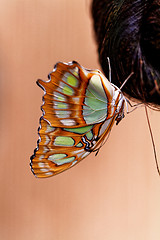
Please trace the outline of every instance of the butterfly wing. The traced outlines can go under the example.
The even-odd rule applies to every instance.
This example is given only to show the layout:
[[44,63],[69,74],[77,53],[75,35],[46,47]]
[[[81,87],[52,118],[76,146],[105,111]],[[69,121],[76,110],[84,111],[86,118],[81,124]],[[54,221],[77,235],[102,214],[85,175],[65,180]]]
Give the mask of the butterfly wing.
[[59,62],[55,67],[53,71],[49,76],[49,81],[45,82],[41,80],[38,80],[38,84],[44,91],[42,111],[43,115],[40,119],[40,126],[38,131],[39,135],[39,139],[37,143],[37,147],[34,152],[31,158],[31,168],[33,173],[38,177],[48,177],[59,173],[71,167],[79,162],[93,151],[98,148],[109,132],[117,116],[117,105],[120,101],[120,96],[115,94],[115,89],[107,79],[98,71],[87,70],[75,62],[72,62],[67,64]]

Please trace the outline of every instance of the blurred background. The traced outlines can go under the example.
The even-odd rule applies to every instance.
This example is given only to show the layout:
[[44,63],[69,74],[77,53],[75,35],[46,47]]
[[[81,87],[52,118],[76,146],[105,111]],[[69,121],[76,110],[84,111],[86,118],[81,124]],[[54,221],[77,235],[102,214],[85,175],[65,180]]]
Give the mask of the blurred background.
[[[58,61],[67,61],[75,60],[88,69],[99,68],[97,49],[95,44],[90,11],[90,0],[23,0],[1,0],[0,15],[0,28],[1,32],[0,41],[0,109],[1,114],[0,123],[0,156],[0,239],[11,240],[26,240],[30,239],[39,240],[70,240],[74,239],[79,240],[115,240],[119,239],[128,240],[160,240],[160,178],[157,173],[150,135],[148,129],[144,108],[142,107],[127,115],[119,125],[114,127],[108,140],[96,157],[92,154],[78,165],[71,169],[54,177],[46,179],[36,179],[30,171],[29,162],[38,138],[37,131],[41,114],[40,108],[42,101],[43,91],[35,84],[38,77],[46,81],[48,73],[52,71],[54,64]],[[160,160],[160,113],[149,110],[149,114],[158,154]]]

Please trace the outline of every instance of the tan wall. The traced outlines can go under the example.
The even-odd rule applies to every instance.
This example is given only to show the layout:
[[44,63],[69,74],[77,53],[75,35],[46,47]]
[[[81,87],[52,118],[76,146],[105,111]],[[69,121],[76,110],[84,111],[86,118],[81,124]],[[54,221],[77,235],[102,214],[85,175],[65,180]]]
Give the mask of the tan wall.
[[[156,170],[151,142],[146,120],[144,109],[140,108],[128,115],[119,125],[114,127],[109,139],[96,158],[93,153],[79,165],[55,177],[42,180],[36,179],[32,174],[29,167],[29,158],[33,153],[38,138],[37,131],[39,118],[41,114],[40,110],[42,91],[35,83],[38,77],[47,80],[47,76],[57,61],[66,61],[76,60],[88,68],[99,68],[98,59],[94,42],[89,7],[89,0],[1,0],[0,15],[0,131],[0,152],[1,156],[0,163],[0,240],[26,240],[30,239],[37,240],[115,240],[119,239],[126,240],[160,240],[160,180]],[[160,160],[160,114],[149,111],[158,154]]]

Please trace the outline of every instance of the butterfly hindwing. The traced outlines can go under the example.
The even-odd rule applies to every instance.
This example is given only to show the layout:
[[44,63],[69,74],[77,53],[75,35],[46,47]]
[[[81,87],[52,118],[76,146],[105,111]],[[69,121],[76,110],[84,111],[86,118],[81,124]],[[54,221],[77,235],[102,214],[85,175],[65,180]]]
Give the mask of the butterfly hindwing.
[[[106,132],[106,125],[103,130],[103,124],[105,123],[100,123],[79,128],[69,129],[71,128],[57,128],[53,127],[45,120],[42,117],[40,121],[39,135],[40,137],[38,143],[38,147],[35,151],[34,155],[31,158],[32,162],[31,163],[32,170],[37,177],[46,177],[54,175],[63,171],[71,167],[76,164],[91,153],[95,148],[98,144],[98,143],[101,138],[99,134],[103,135],[105,130]],[[113,121],[111,118],[108,122],[108,133],[110,129]]]

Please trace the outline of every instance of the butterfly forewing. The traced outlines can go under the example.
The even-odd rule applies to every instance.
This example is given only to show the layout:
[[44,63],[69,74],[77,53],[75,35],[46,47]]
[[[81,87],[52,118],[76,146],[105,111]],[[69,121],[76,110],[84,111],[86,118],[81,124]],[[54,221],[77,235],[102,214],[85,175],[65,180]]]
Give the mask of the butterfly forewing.
[[75,62],[67,63],[57,63],[53,71],[49,76],[49,81],[45,82],[41,80],[38,80],[38,84],[44,91],[42,110],[43,115],[40,119],[40,126],[38,131],[39,135],[37,146],[31,158],[31,168],[34,174],[38,177],[48,177],[61,172],[71,167],[76,164],[100,146],[110,131],[115,119],[118,121],[122,118],[124,105],[124,98],[120,90],[113,85],[97,70],[93,71],[85,69]]

